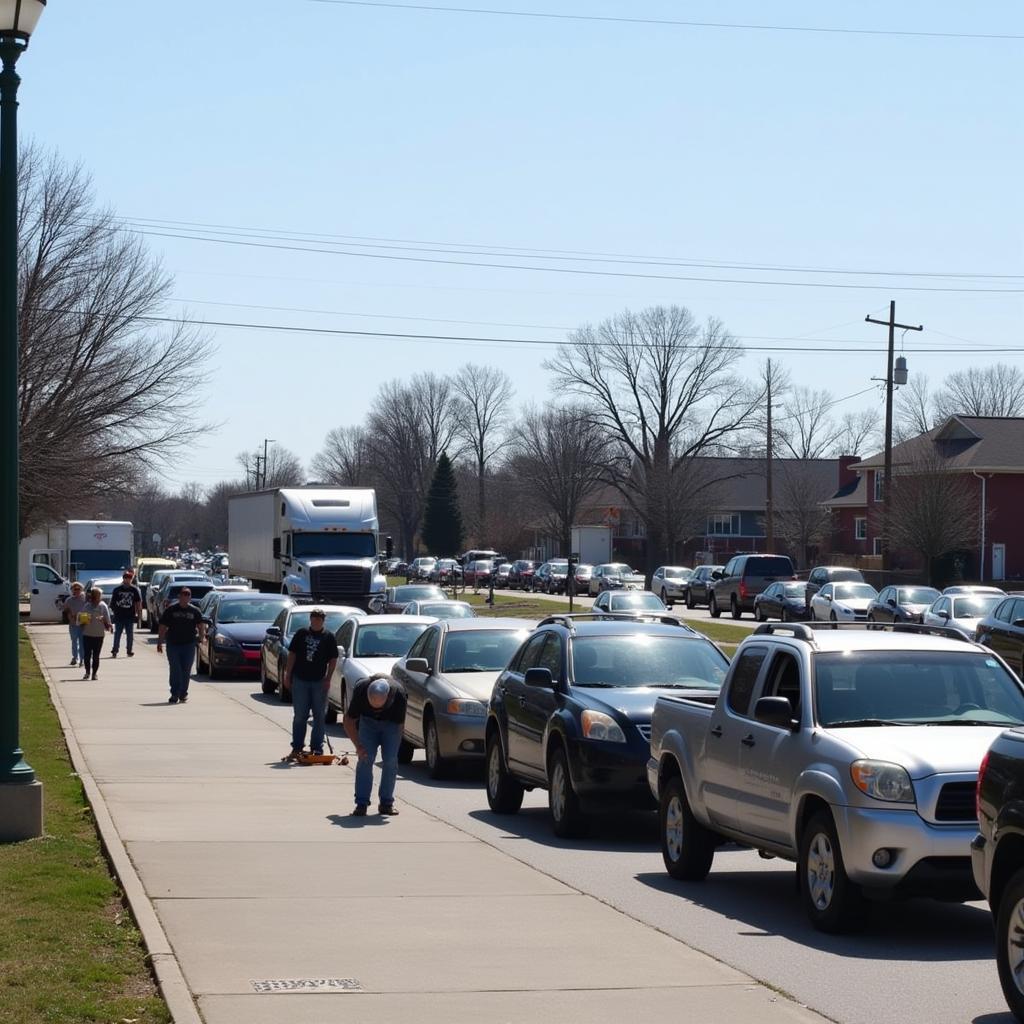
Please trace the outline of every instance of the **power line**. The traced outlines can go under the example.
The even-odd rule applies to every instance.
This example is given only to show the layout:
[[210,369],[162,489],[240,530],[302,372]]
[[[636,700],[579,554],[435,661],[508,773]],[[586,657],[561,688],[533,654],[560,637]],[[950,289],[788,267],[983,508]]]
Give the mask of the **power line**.
[[717,29],[825,34],[927,38],[1018,41],[1024,39],[1024,35],[995,33],[971,33],[907,30],[866,29],[723,22],[665,19],[489,9],[389,2],[382,0],[309,0],[314,3],[383,9],[555,20]]

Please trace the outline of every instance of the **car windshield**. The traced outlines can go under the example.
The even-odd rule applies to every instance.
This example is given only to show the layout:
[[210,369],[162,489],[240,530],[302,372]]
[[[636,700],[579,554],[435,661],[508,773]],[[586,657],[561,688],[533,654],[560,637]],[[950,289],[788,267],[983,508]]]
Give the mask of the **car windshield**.
[[853,658],[842,652],[821,653],[815,656],[815,686],[818,722],[824,727],[877,721],[901,724],[978,724],[1000,726],[1024,724],[1024,692],[1017,681],[996,658],[973,648],[962,651],[858,651]]
[[603,567],[606,575],[633,575],[633,570],[629,565],[624,563],[615,563],[613,564],[609,564]]
[[226,598],[219,602],[216,621],[221,624],[237,623],[272,622],[283,609],[292,603],[288,597],[269,597],[253,600],[233,600]]
[[877,596],[877,591],[871,585],[864,583],[843,583],[834,585],[833,593],[835,598],[840,600],[847,599],[872,599]]
[[781,584],[782,588],[782,593],[787,597],[798,597],[802,598],[806,596],[806,584],[801,582],[788,582],[790,583]]
[[166,596],[169,603],[177,600],[180,591],[187,588],[191,593],[191,602],[195,603],[214,589],[212,584],[208,585],[191,583],[180,583],[170,587]]
[[404,655],[412,644],[426,627],[426,623],[392,623],[370,624],[356,630],[354,653],[357,657],[372,658],[398,658]]
[[681,567],[666,567],[664,570],[664,576],[671,579],[684,579],[692,575],[692,569]]
[[419,608],[419,614],[434,617],[447,619],[475,617],[475,613],[471,606],[462,602],[448,601],[440,601],[435,603],[420,603]]
[[[293,612],[289,618],[287,628],[288,634],[294,634],[300,629],[309,627],[311,609],[304,609]],[[333,633],[338,629],[350,613],[346,612],[326,612],[324,629]]]
[[953,618],[959,619],[974,618],[979,618],[987,614],[997,604],[1002,600],[1002,595],[992,594],[994,595],[979,595],[956,598],[953,602]]
[[496,630],[461,630],[449,634],[444,646],[441,672],[446,673],[477,672],[498,672],[505,668],[512,656],[529,634],[525,629]]
[[749,558],[746,565],[746,572],[748,576],[774,577],[781,576],[791,576],[793,572],[792,564],[789,558],[784,556],[757,556]]
[[832,582],[850,581],[863,582],[863,577],[860,571],[855,569],[834,569],[829,571],[829,577]]
[[151,582],[156,572],[160,571],[158,566],[144,564],[139,568],[138,575],[138,580],[141,582]]
[[666,611],[665,605],[655,594],[634,594],[613,594],[609,603],[611,611],[621,611],[642,609],[658,611]]
[[573,641],[573,684],[579,686],[624,687],[680,687],[716,691],[720,689],[728,667],[727,659],[711,644],[684,636],[661,636],[639,633],[632,635],[619,635],[578,637]]
[[395,602],[410,602],[416,600],[445,600],[445,594],[435,585],[406,585],[395,588]]
[[588,573],[592,573],[593,569],[593,565],[584,563],[583,564],[579,564],[575,567],[575,571],[577,574]]
[[292,555],[301,558],[328,557],[377,558],[376,536],[371,533],[297,533],[292,534]]
[[923,587],[919,588],[898,588],[898,596],[897,600],[900,605],[923,605],[930,604],[940,596],[939,592],[932,588]]

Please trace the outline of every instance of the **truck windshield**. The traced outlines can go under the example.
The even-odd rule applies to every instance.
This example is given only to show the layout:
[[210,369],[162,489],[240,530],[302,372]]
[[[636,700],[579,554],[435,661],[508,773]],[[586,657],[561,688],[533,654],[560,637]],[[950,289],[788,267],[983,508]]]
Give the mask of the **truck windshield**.
[[70,557],[71,569],[75,571],[81,579],[85,572],[126,568],[132,564],[131,553],[127,550],[112,550],[81,549],[70,551]]
[[874,720],[906,725],[971,725],[1004,726],[1024,724],[1024,689],[997,659],[981,651],[968,649],[962,652],[941,650],[887,651],[858,651],[853,658],[842,652],[821,653],[815,656],[815,687],[819,725],[829,727],[858,724]]
[[376,537],[370,533],[342,533],[294,533],[292,537],[292,554],[299,558],[331,557],[368,558],[376,557],[377,552]]
[[579,637],[573,641],[573,685],[633,688],[636,687],[680,687],[716,691],[720,690],[729,662],[718,649],[706,642],[685,637],[664,636],[641,634]]

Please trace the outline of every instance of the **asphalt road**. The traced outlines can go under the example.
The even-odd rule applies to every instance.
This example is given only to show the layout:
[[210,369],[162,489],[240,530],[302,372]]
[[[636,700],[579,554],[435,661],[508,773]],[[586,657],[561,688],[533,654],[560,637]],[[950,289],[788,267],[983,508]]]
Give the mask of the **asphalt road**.
[[[519,815],[498,817],[488,810],[481,774],[470,772],[443,783],[428,778],[420,751],[412,764],[401,769],[397,798],[428,812],[532,866],[779,989],[840,1024],[1013,1024],[1000,993],[993,957],[990,915],[982,904],[948,905],[926,900],[876,906],[866,931],[854,936],[830,938],[811,929],[797,903],[794,866],[777,860],[765,861],[752,851],[729,849],[718,853],[709,880],[699,884],[674,883],[662,868],[654,813],[640,813],[597,822],[589,839],[578,841],[557,840],[550,829],[544,792],[528,793]],[[281,754],[286,750],[291,708],[261,694],[251,679],[213,683],[203,678],[192,685],[214,686],[249,709],[282,725]],[[347,811],[352,801],[351,769],[322,769],[339,772],[339,808]],[[350,748],[339,727],[329,727],[336,750]]]

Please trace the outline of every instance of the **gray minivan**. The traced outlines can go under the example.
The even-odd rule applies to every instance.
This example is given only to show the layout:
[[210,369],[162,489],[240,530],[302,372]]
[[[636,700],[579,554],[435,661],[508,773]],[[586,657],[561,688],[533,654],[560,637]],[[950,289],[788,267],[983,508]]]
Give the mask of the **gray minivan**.
[[792,559],[785,555],[773,554],[746,554],[733,557],[713,582],[709,598],[709,610],[712,617],[719,618],[724,608],[728,608],[733,618],[739,619],[744,611],[753,611],[755,597],[774,582],[796,580]]

